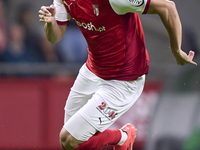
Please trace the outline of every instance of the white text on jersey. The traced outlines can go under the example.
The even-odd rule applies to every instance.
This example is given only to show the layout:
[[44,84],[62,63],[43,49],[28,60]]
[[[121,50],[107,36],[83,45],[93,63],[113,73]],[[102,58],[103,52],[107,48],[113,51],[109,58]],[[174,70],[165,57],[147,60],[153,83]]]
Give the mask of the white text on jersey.
[[92,22],[88,23],[86,23],[82,22],[82,23],[78,21],[74,18],[72,18],[76,23],[78,26],[83,27],[83,28],[88,30],[102,32],[102,31],[106,31],[106,28],[103,26],[98,28],[93,25]]

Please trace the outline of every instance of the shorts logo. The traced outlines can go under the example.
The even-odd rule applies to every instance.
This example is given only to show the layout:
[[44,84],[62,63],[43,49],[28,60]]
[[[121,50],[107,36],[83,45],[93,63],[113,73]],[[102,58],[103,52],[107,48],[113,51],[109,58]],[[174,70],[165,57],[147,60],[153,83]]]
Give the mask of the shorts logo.
[[101,117],[99,117],[100,124],[103,122],[105,121],[102,121]]
[[117,114],[118,113],[114,113],[116,112],[109,107],[107,105],[105,102],[102,102],[101,105],[100,105],[97,107],[96,107],[107,119],[111,120],[115,118]]

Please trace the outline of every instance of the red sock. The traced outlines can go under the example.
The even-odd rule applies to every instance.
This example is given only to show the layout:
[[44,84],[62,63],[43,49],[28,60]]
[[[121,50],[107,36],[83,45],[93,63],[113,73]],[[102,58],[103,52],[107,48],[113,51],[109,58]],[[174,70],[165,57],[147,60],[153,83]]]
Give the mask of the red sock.
[[105,131],[101,133],[102,132],[98,132],[87,141],[83,143],[80,145],[75,149],[73,150],[98,150],[102,148],[103,146],[110,145],[114,145],[118,144],[121,139],[121,133],[118,129],[112,130],[109,129],[105,130]]

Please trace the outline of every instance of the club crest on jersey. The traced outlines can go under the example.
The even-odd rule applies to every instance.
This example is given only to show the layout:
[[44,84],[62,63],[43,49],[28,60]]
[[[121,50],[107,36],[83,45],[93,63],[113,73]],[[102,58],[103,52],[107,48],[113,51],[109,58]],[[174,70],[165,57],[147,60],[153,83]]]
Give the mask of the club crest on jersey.
[[99,16],[99,5],[93,4],[95,5],[91,5],[93,6],[94,14],[97,16]]

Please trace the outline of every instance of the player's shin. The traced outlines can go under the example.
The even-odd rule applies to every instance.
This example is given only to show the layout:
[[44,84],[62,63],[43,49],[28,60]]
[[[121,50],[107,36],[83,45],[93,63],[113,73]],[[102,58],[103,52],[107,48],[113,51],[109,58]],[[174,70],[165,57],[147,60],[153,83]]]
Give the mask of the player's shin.
[[114,145],[118,144],[121,139],[121,134],[120,130],[117,129],[113,130],[108,129],[103,132],[98,132],[87,141],[78,146],[75,150],[98,150],[102,148],[103,146],[110,145]]

